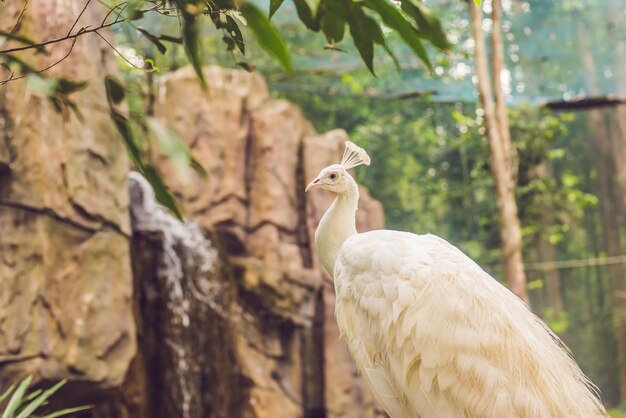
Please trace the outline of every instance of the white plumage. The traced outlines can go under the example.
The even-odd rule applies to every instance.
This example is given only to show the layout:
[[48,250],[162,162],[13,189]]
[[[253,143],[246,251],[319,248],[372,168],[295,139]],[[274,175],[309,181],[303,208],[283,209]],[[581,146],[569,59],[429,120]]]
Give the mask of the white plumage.
[[316,231],[316,243],[324,268],[333,275],[337,299],[336,317],[340,331],[359,369],[378,401],[392,418],[455,418],[460,417],[587,418],[607,416],[591,385],[555,334],[515,296],[458,249],[439,237],[384,230],[357,234],[355,224],[359,188],[346,169],[361,164],[370,164],[364,150],[348,142],[342,163],[326,167],[307,187],[307,191],[318,186],[336,193],[337,197],[322,219]]

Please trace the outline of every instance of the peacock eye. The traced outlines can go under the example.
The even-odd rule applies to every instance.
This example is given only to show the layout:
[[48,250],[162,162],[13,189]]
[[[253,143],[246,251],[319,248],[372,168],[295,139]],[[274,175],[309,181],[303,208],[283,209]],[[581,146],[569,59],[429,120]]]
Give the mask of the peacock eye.
[[331,173],[329,176],[329,177],[331,180],[335,180],[337,178],[337,174],[335,173]]

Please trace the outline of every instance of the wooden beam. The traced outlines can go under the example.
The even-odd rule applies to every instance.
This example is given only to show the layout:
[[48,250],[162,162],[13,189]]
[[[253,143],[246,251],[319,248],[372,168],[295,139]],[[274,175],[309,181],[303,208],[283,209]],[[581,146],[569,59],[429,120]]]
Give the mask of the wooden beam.
[[622,98],[614,96],[593,96],[591,97],[586,97],[569,100],[547,102],[542,105],[545,107],[554,110],[584,110],[617,105],[626,103],[626,98]]

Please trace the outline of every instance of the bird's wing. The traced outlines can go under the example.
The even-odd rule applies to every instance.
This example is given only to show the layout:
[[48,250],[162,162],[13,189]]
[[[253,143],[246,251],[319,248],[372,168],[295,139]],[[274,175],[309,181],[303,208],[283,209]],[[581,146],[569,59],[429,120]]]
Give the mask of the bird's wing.
[[[353,300],[345,300],[337,303],[336,308],[336,319],[343,338],[345,339],[362,376],[372,390],[374,396],[378,402],[387,412],[391,416],[395,418],[412,418],[403,412],[406,408],[406,399],[403,404],[396,394],[401,393],[401,387],[394,387],[385,370],[381,368],[377,356],[377,347],[370,338],[364,337],[370,325],[365,316],[351,314],[360,310]],[[352,330],[347,334],[342,330]]]
[[504,416],[537,417],[557,416],[580,417],[604,416],[602,407],[589,389],[587,381],[578,367],[557,343],[558,339],[528,309],[521,301],[491,277],[460,251],[445,241],[432,235],[423,236],[393,231],[375,231],[351,237],[342,247],[335,269],[337,300],[336,314],[339,327],[361,371],[367,378],[373,390],[384,395],[380,401],[392,417],[417,416],[428,417],[500,417]]

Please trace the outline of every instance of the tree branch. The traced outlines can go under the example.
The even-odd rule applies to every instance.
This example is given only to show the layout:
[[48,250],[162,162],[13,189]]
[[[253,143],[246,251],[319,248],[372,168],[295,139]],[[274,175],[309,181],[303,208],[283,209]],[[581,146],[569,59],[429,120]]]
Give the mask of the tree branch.
[[99,36],[107,45],[125,61],[134,68],[140,69],[144,69],[138,66],[133,63],[123,55],[120,51],[116,49],[114,45],[106,39],[103,35],[96,31],[95,34]]
[[67,35],[63,37],[54,39],[37,44],[29,45],[24,45],[24,46],[0,50],[0,54],[4,54],[18,52],[38,48],[72,39],[74,39],[86,34],[91,33],[97,32],[97,31],[123,22],[127,19],[120,19],[109,23],[101,25],[95,28],[80,30],[76,33],[72,35]]
[[[109,23],[105,23],[106,20],[114,10],[128,2],[121,3],[111,9],[107,14],[100,25],[97,27],[86,29],[88,28],[82,28],[74,34],[70,34],[92,0],[87,0],[87,1],[81,12],[66,35],[62,37],[46,41],[39,43],[35,43],[18,47],[11,48],[0,50],[0,54],[5,54],[40,48],[49,45],[77,38],[86,34],[93,33],[106,28],[128,21],[128,18],[120,18],[122,11],[123,13],[124,8],[118,13],[115,20]],[[152,8],[140,11],[142,13],[147,13],[153,11],[157,11],[162,5],[157,5]]]
[[26,11],[28,6],[29,0],[25,0],[24,5],[21,11],[20,12],[15,24],[9,33],[11,35],[13,35],[19,27],[20,24]]
[[91,1],[92,0],[87,0],[83,8],[74,22],[70,28],[67,34],[67,36],[70,36],[72,31],[84,13]]
[[[36,73],[42,73],[52,68],[60,63],[69,57],[72,52],[78,38],[74,38],[67,53],[60,59],[56,61],[48,66],[40,70],[37,70]],[[26,75],[22,75],[15,78],[13,71],[8,78],[4,80],[0,80],[0,85],[4,85],[11,81],[15,81],[26,77]]]

